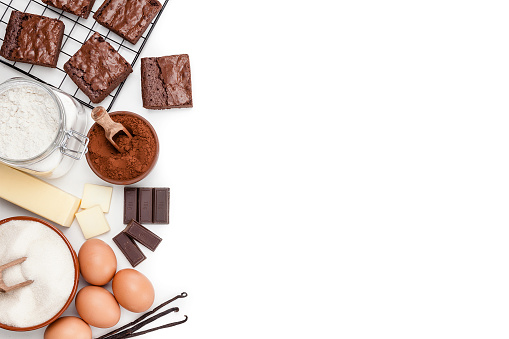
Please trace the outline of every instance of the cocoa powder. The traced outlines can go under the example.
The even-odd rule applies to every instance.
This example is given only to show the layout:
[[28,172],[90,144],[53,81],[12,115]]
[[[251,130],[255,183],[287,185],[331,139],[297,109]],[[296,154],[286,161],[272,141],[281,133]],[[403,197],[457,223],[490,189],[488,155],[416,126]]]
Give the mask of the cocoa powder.
[[111,115],[112,120],[123,124],[132,136],[131,140],[122,132],[117,134],[114,139],[122,152],[117,151],[111,143],[106,139],[104,130],[100,125],[96,124],[90,129],[89,136],[88,155],[90,160],[97,172],[110,179],[117,180],[131,180],[141,175],[149,170],[156,156],[156,139],[149,126],[142,120],[134,116],[127,115],[119,113]]

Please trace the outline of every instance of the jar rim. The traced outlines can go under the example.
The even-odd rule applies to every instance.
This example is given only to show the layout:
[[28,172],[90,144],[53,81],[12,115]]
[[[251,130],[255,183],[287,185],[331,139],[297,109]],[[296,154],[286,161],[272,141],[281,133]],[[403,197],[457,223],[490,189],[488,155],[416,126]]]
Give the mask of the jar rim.
[[31,79],[19,77],[13,77],[0,84],[0,94],[8,90],[19,86],[26,85],[38,87],[48,94],[52,98],[56,105],[59,116],[59,127],[55,134],[53,140],[44,151],[32,157],[24,159],[14,159],[6,158],[0,155],[0,161],[17,165],[24,165],[34,163],[44,159],[54,151],[62,141],[64,137],[66,119],[63,105],[60,99],[53,91],[50,86]]

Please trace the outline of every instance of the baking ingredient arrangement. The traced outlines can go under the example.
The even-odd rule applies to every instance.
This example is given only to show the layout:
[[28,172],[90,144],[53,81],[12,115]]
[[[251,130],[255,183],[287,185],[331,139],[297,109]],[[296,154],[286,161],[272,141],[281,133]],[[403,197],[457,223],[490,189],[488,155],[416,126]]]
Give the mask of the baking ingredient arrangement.
[[[0,221],[0,330],[27,331],[45,327],[44,339],[92,339],[94,327],[113,329],[98,339],[128,338],[186,323],[188,318],[147,329],[151,322],[172,313],[179,312],[179,307],[163,308],[188,295],[184,292],[153,308],[156,295],[176,295],[172,290],[156,291],[148,276],[134,268],[146,259],[142,249],[153,251],[166,243],[149,225],[170,223],[170,187],[128,187],[148,176],[158,161],[160,147],[156,131],[147,118],[128,111],[106,112],[98,106],[92,113],[95,123],[87,130],[87,116],[91,115],[67,93],[30,79],[12,78],[0,85],[0,197],[43,218],[16,216]],[[5,59],[51,68],[57,67],[65,24],[60,20],[12,10],[0,53]],[[92,102],[99,103],[133,72],[131,65],[100,34],[94,33],[63,66],[68,75]],[[193,107],[189,55],[182,55],[142,58],[141,74],[143,107],[151,109],[163,109]],[[93,16],[98,23],[135,45],[162,7],[158,0],[105,0]],[[45,180],[72,174],[71,166],[85,156],[91,171],[107,184],[103,185],[84,183],[81,197],[75,196]],[[43,0],[49,5],[83,18],[88,18],[95,0],[65,1]],[[121,188],[124,192],[123,220],[108,220],[113,190]],[[74,249],[58,227],[79,227],[83,236],[83,245]],[[140,315],[138,319],[122,326],[121,308]],[[60,317],[73,301],[79,316]],[[124,255],[132,267],[118,267],[117,254]],[[113,230],[111,238],[117,250],[96,236],[106,236]],[[108,124],[93,114],[103,110]],[[87,285],[78,291],[80,278]],[[113,125],[116,129],[108,135]],[[111,292],[106,286],[111,283]]]

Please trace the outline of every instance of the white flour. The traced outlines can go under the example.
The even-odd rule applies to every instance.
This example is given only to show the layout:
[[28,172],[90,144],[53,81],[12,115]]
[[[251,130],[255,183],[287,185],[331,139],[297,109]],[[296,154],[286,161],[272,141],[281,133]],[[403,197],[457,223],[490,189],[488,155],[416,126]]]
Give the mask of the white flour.
[[36,86],[24,85],[19,87],[9,89],[0,94],[0,157],[12,160],[22,160],[34,157],[44,152],[51,144],[57,135],[60,124],[60,119],[57,105],[48,93]]
[[60,236],[52,230],[39,222],[22,220],[14,220],[0,225],[0,266],[14,260],[26,256],[27,260],[21,264],[12,267],[4,271],[4,281],[9,286],[28,280],[34,280],[33,284],[5,293],[0,293],[0,323],[17,327],[28,327],[38,325],[50,319],[60,311],[71,294],[74,283],[74,263],[68,247]]

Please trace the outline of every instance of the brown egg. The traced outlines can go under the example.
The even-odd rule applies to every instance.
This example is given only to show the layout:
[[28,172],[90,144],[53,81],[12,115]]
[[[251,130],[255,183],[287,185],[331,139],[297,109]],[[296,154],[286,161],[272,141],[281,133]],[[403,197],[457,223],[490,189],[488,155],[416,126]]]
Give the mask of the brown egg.
[[121,313],[119,305],[112,294],[104,288],[96,286],[86,286],[79,291],[76,297],[75,304],[78,313],[83,320],[92,326],[103,328],[108,328],[117,324],[120,318]]
[[117,272],[113,278],[112,287],[113,292],[116,299],[121,306],[130,311],[138,313],[148,310],[154,302],[155,294],[153,286],[146,276],[139,272],[133,269],[124,269]]
[[89,325],[81,319],[77,317],[70,316],[66,316],[58,319],[47,327],[44,333],[44,339],[92,339],[92,331]]
[[89,239],[80,248],[78,256],[81,274],[88,283],[99,286],[107,284],[113,277],[116,271],[117,265],[117,259],[111,247],[103,241],[99,239]]

